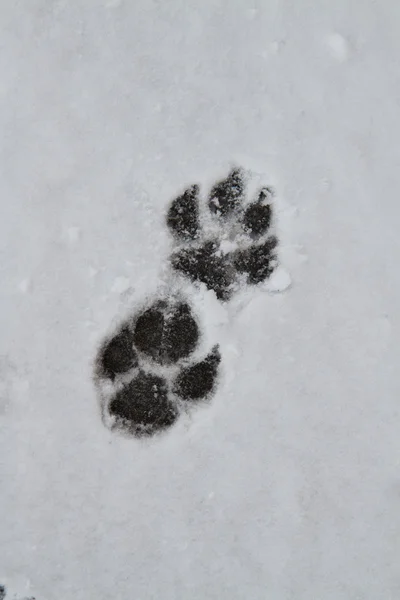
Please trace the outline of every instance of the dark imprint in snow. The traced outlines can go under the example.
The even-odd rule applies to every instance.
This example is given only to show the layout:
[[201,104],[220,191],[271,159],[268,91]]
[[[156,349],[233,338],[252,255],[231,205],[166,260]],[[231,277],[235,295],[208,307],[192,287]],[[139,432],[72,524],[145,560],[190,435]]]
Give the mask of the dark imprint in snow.
[[159,376],[140,371],[137,375],[114,396],[109,405],[110,415],[114,416],[120,427],[125,427],[137,435],[152,435],[173,425],[177,418],[178,412],[175,405],[168,397],[168,390],[167,381]]
[[[220,234],[210,239],[203,235],[200,219],[200,189],[198,185],[190,186],[172,202],[167,214],[167,224],[175,240],[176,248],[169,259],[174,270],[182,274],[193,282],[203,283],[209,290],[213,290],[220,301],[228,301],[243,282],[252,285],[263,282],[270,277],[277,263],[277,239],[269,234],[272,221],[272,191],[265,187],[259,189],[256,199],[246,204],[244,170],[234,167],[225,179],[214,184],[208,196],[206,208],[218,223]],[[233,250],[224,251],[222,242],[228,240]]]
[[180,303],[175,306],[170,306],[160,303],[143,312],[138,318],[134,326],[133,341],[136,348],[161,365],[174,364],[182,358],[188,357],[195,349],[199,339],[199,330],[196,322],[187,303]]
[[113,430],[117,430],[141,438],[155,435],[171,427],[177,420],[180,414],[186,407],[209,398],[216,388],[221,358],[218,347],[214,347],[206,357],[196,361],[191,358],[199,343],[200,331],[189,304],[181,301],[159,300],[138,314],[134,315],[123,324],[112,337],[105,342],[100,349],[96,360],[95,379],[99,386],[108,381],[113,390],[106,399],[102,398],[103,421]]
[[[140,438],[155,435],[172,427],[186,408],[209,399],[216,389],[221,361],[219,346],[214,346],[207,355],[194,359],[201,338],[199,325],[188,303],[180,300],[160,299],[125,321],[113,335],[102,344],[96,359],[95,381],[99,388],[104,423],[112,430],[117,430]],[[247,200],[244,170],[234,167],[223,180],[214,182],[203,207],[213,224],[213,235],[206,235],[202,222],[200,187],[196,185],[189,186],[173,200],[167,213],[166,223],[175,240],[175,248],[170,257],[171,267],[194,283],[201,283],[214,292],[220,301],[228,301],[241,284],[256,285],[269,278],[277,263],[277,239],[271,233],[273,218],[271,189],[264,187],[260,188],[253,199]]]
[[221,360],[221,357],[218,346],[215,346],[210,354],[202,361],[183,369],[178,376],[175,382],[173,392],[186,401],[196,401],[204,399],[213,391],[218,372],[218,368]]

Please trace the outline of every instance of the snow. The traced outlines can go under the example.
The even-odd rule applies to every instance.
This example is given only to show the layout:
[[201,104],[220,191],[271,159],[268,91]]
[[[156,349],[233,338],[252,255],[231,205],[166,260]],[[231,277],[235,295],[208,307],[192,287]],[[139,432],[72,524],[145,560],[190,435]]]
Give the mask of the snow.
[[285,291],[290,287],[291,283],[291,277],[289,273],[285,268],[280,265],[279,264],[272,274],[270,278],[266,281],[264,286],[268,291],[273,292],[281,292]]
[[[399,202],[399,5],[393,1],[383,7],[372,0],[233,2],[206,0],[73,1],[39,0],[23,3],[6,0],[0,4],[1,252],[0,425],[1,530],[0,581],[14,598],[101,600],[108,598],[330,600],[400,598],[399,552],[399,330],[400,274]],[[202,289],[192,296],[204,325],[204,345],[218,339],[223,357],[221,380],[214,399],[180,422],[170,433],[143,443],[111,434],[101,422],[92,374],[97,346],[124,316],[173,284],[184,291],[183,283],[163,281],[171,242],[163,221],[169,201],[187,185],[199,183],[204,193],[234,163],[244,165],[275,190],[282,269],[275,285],[280,294],[247,288],[225,308]]]
[[348,59],[349,55],[349,49],[348,44],[346,40],[343,36],[338,33],[331,33],[327,38],[327,44],[331,54],[338,62],[344,62]]

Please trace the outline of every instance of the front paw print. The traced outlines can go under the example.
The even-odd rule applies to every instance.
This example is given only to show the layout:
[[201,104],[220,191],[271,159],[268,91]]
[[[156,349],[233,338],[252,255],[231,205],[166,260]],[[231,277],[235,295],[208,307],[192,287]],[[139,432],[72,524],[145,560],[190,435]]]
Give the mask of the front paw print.
[[138,437],[151,436],[169,428],[176,422],[181,412],[195,403],[209,398],[215,389],[218,376],[218,369],[221,358],[218,346],[214,347],[204,359],[194,361],[193,356],[199,357],[197,352],[200,340],[200,329],[188,303],[179,299],[168,298],[156,301],[149,307],[122,323],[118,331],[102,345],[96,360],[96,380],[100,393],[103,421],[112,430],[118,430]]
[[[277,265],[277,238],[270,233],[273,226],[273,194],[269,188],[261,187],[253,199],[247,200],[245,190],[245,174],[242,169],[234,168],[226,178],[216,183],[212,188],[205,203],[200,201],[200,186],[194,185],[188,188],[172,202],[167,215],[167,224],[175,239],[177,248],[172,254],[170,260],[173,269],[188,278],[193,282],[204,283],[209,290],[213,290],[219,300],[226,301],[244,284],[255,285],[268,279]],[[205,223],[209,223],[209,227],[205,227]]]

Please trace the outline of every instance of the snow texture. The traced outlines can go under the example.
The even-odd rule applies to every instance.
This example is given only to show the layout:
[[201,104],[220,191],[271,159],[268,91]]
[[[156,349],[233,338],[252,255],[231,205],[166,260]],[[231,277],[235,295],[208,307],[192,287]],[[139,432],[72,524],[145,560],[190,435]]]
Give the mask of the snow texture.
[[[196,184],[188,187],[173,199],[168,209],[165,222],[175,242],[173,251],[163,269],[164,288],[162,296],[153,298],[150,303],[132,311],[102,343],[97,353],[94,368],[94,382],[97,388],[101,413],[103,422],[110,430],[137,437],[157,435],[174,426],[180,415],[201,402],[209,401],[215,392],[220,378],[221,352],[219,343],[204,349],[200,356],[196,350],[204,346],[205,332],[214,321],[210,316],[215,312],[209,309],[204,312],[202,321],[198,321],[192,309],[200,292],[207,290],[220,302],[228,302],[248,285],[255,286],[263,284],[265,289],[274,292],[284,291],[290,285],[290,277],[279,263],[277,248],[278,242],[273,226],[274,201],[272,191],[267,186],[258,187],[255,197],[246,200],[246,193],[257,178],[249,171],[234,166],[224,178],[213,185],[204,203],[201,203],[200,186]],[[188,290],[187,280],[195,285]],[[115,283],[111,291],[116,291]]]
[[[398,189],[400,185],[398,57],[400,53],[399,3],[352,0],[290,3],[283,0],[219,2],[215,0],[118,0],[33,0],[0,2],[0,187],[1,197],[0,430],[1,526],[0,583],[8,589],[6,599],[75,600],[119,598],[295,600],[396,600],[400,597],[399,550],[399,336],[400,273],[397,264],[400,253]],[[215,397],[178,421],[168,434],[143,440],[120,437],[102,425],[93,377],[93,359],[105,336],[135,310],[172,289],[183,295],[189,294],[203,333],[204,349],[219,345],[223,360]],[[171,237],[164,220],[175,194],[196,182],[208,191],[233,164],[244,166],[276,191],[276,221],[280,266],[265,286],[245,287],[228,302],[219,302],[213,292],[183,279],[170,284]]]

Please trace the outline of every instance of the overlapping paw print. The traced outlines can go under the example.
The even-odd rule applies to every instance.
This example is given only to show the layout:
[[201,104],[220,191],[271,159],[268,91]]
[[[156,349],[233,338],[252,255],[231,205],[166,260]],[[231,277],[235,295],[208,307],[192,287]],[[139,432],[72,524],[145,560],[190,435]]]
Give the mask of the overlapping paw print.
[[268,187],[261,187],[254,198],[247,198],[245,171],[234,167],[225,179],[214,184],[206,199],[201,197],[199,185],[189,187],[171,203],[167,216],[167,224],[174,237],[176,246],[170,258],[173,269],[192,281],[204,284],[209,290],[213,290],[220,301],[227,301],[244,284],[256,285],[268,279],[277,265],[277,238],[271,233],[273,226],[273,193]]
[[210,397],[216,386],[221,358],[218,346],[214,346],[205,356],[200,354],[200,329],[189,304],[181,299],[170,298],[159,300],[124,322],[114,334],[102,346],[96,359],[96,379],[100,392],[103,421],[112,430],[119,430],[137,437],[150,436],[170,428],[187,408]]

